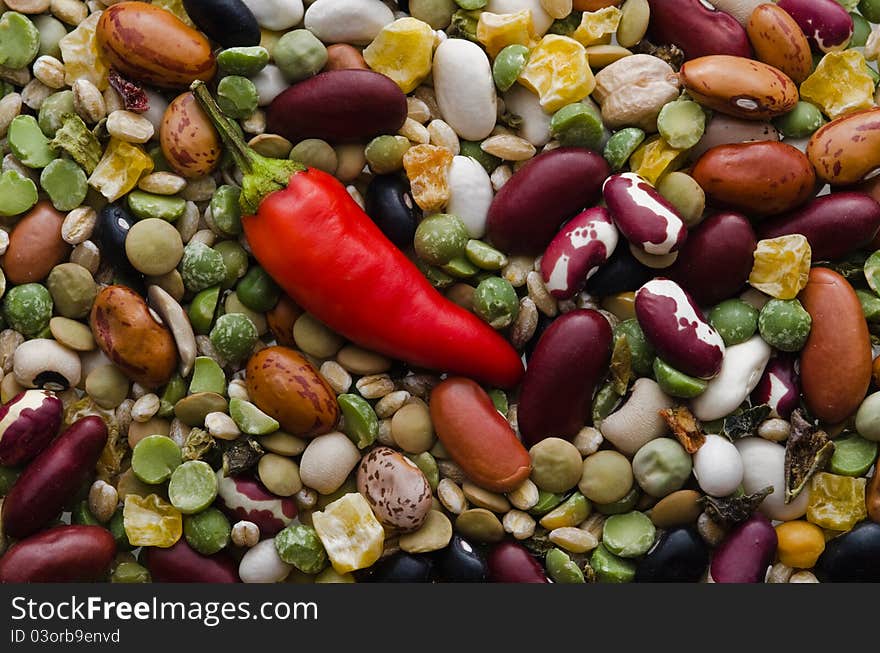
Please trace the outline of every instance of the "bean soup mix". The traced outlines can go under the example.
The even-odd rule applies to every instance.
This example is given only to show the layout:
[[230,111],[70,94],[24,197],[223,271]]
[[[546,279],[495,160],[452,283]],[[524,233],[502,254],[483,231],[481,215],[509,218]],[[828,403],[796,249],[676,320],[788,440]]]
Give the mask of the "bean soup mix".
[[880,581],[880,475],[875,474],[880,422],[880,181],[871,178],[880,167],[880,0],[621,0],[0,0],[0,402],[0,582],[531,582],[540,583]]

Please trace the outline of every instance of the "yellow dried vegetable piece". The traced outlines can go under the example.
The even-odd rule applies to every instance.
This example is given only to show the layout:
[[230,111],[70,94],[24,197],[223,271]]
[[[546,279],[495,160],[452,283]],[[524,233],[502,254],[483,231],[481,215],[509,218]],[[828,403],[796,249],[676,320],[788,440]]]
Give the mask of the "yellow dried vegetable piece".
[[585,46],[601,45],[610,44],[612,36],[616,32],[622,16],[622,11],[613,5],[596,11],[583,13],[580,25],[570,36]]
[[800,91],[801,99],[817,105],[829,118],[833,119],[854,112],[874,107],[874,81],[869,72],[864,56],[856,50],[851,49],[845,51],[828,53],[821,60],[812,74],[801,84]]
[[373,513],[366,499],[360,493],[354,492],[347,494],[327,505],[324,510],[312,513],[312,523],[328,555],[334,570],[338,573],[342,574],[372,566],[381,556],[384,546],[385,531]]
[[123,513],[123,526],[129,541],[134,546],[155,546],[165,548],[170,547],[178,541],[182,534],[182,514],[170,504],[154,494],[142,497],[129,493],[125,498]]
[[434,32],[429,24],[414,18],[406,17],[397,20],[384,27],[370,44],[363,51],[364,60],[373,70],[389,77],[399,86],[404,93],[408,93],[415,89],[431,72],[434,37]]
[[497,14],[489,12],[482,12],[479,17],[476,34],[479,41],[483,44],[492,59],[505,47],[514,44],[524,45],[531,48],[535,41],[533,21],[530,10],[526,9],[515,13],[505,14]]
[[849,531],[855,524],[867,518],[865,498],[866,488],[866,479],[819,472],[812,477],[810,496],[806,516],[808,521],[823,528],[839,531]]
[[152,0],[152,4],[153,4],[167,10],[183,22],[192,28],[196,28],[195,24],[189,16],[183,4],[183,0]]
[[103,58],[96,40],[96,31],[98,22],[103,12],[98,11],[93,13],[59,41],[59,45],[65,70],[65,83],[70,86],[78,79],[85,79],[91,82],[101,91],[106,90],[109,84],[108,79],[109,68]]
[[777,299],[793,299],[807,285],[811,262],[811,249],[806,237],[800,234],[792,234],[770,239],[765,239],[758,242],[754,255],[754,264],[748,280],[753,287]]
[[683,164],[687,150],[674,148],[667,143],[662,137],[656,136],[643,143],[631,156],[629,161],[631,170],[644,178],[651,184],[655,186],[663,175],[679,168]]
[[114,201],[133,189],[141,177],[152,172],[154,164],[150,156],[139,147],[114,138],[112,138],[101,160],[90,176],[88,181],[91,186],[100,192],[110,202]]
[[441,210],[449,200],[450,194],[448,179],[449,168],[452,162],[453,154],[449,149],[437,145],[421,144],[410,147],[403,156],[403,165],[407,176],[410,182],[413,199],[424,211],[432,212]]
[[596,83],[589,65],[588,56],[583,45],[570,37],[550,34],[543,37],[536,48],[532,50],[528,63],[517,80],[539,96],[541,105],[545,112],[552,113],[567,105],[584,99],[594,90]]

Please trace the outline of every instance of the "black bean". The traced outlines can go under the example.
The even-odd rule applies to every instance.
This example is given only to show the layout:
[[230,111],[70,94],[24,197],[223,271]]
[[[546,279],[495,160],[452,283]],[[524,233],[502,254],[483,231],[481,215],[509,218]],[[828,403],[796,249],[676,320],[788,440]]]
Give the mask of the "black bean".
[[185,10],[197,27],[206,34],[214,41],[226,48],[240,46],[256,46],[260,44],[261,36],[259,24],[250,9],[240,0],[183,0]]
[[367,189],[365,198],[366,212],[388,238],[400,249],[406,249],[412,246],[415,230],[422,214],[412,197],[409,185],[404,179],[396,175],[380,175],[373,178]]

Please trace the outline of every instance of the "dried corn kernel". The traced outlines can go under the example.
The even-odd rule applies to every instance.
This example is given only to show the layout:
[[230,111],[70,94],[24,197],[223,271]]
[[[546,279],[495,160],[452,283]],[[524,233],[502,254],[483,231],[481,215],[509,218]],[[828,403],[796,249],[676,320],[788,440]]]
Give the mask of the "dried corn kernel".
[[403,156],[403,165],[410,182],[414,201],[425,211],[439,211],[446,205],[450,196],[448,173],[453,157],[452,152],[446,148],[435,145],[423,144],[410,147]]
[[134,546],[156,546],[166,548],[171,546],[179,540],[182,534],[182,515],[178,510],[155,494],[144,497],[129,493],[125,498],[123,513],[123,526],[129,541]]
[[534,43],[535,39],[533,22],[531,12],[526,9],[515,13],[507,14],[498,14],[487,12],[481,12],[477,27],[477,38],[485,47],[490,57],[494,58],[506,46],[516,44],[531,47]]
[[570,36],[585,46],[602,45],[610,43],[612,35],[616,32],[622,16],[621,10],[613,6],[590,12],[585,12],[582,16],[580,25]]
[[631,156],[629,161],[631,170],[644,178],[655,186],[660,178],[667,173],[677,169],[683,164],[687,150],[673,148],[661,137],[655,137],[642,144]]
[[434,37],[434,32],[428,24],[415,18],[405,17],[385,26],[371,43],[363,51],[364,60],[372,69],[389,77],[399,86],[404,93],[408,93],[415,89],[431,72]]
[[864,56],[856,50],[852,49],[840,52],[830,52],[823,57],[812,74],[802,83],[800,89],[801,99],[817,105],[831,119],[857,111],[871,108],[875,105],[873,97],[874,93],[874,82],[869,72]]
[[792,299],[807,285],[811,262],[811,248],[806,238],[800,234],[793,234],[770,239],[760,240],[754,253],[754,264],[748,280],[753,287],[777,299]]
[[329,557],[334,570],[341,574],[365,568],[374,564],[382,554],[385,534],[381,524],[374,515],[366,499],[357,492],[347,494],[327,505],[324,511],[312,513],[312,523]]
[[517,80],[539,95],[542,108],[547,112],[554,112],[566,105],[582,100],[594,90],[596,83],[589,65],[588,57],[583,45],[569,37],[554,35],[546,35],[532,52],[528,63]]

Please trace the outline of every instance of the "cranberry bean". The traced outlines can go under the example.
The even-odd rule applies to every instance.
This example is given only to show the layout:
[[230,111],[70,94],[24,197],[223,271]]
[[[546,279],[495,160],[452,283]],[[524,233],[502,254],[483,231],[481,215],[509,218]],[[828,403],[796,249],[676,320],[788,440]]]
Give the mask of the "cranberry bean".
[[151,547],[144,548],[142,559],[149,570],[154,582],[183,583],[240,583],[234,560],[225,551],[208,556],[199,553],[190,547],[184,538],[180,538],[173,546],[167,548]]
[[28,462],[47,446],[55,435],[61,422],[62,410],[62,402],[50,392],[42,390],[28,390],[18,394],[0,409],[0,465],[15,466]]
[[35,534],[18,542],[0,559],[0,583],[88,582],[102,581],[109,571],[116,551],[116,544],[110,532],[102,527],[87,525],[64,525]]
[[256,480],[242,476],[226,477],[221,470],[217,472],[218,486],[217,502],[219,507],[226,513],[233,522],[244,520],[257,524],[262,535],[268,537],[274,536],[293,520],[297,513],[296,504],[293,498],[282,498],[268,492]]
[[769,216],[792,210],[808,201],[816,191],[815,171],[809,160],[799,149],[785,143],[764,141],[717,146],[707,151],[694,165],[691,173],[713,204],[727,206],[755,216]]
[[810,43],[823,52],[830,52],[844,49],[852,36],[854,25],[852,18],[839,2],[835,0],[779,0],[777,5],[791,15],[807,37]]
[[777,539],[776,532],[767,517],[757,513],[730,532],[714,552],[710,570],[713,580],[718,583],[754,583],[763,582],[767,569],[772,561],[777,549]]
[[91,415],[75,422],[28,465],[11,489],[3,504],[2,519],[5,532],[13,537],[22,538],[34,533],[60,513],[64,505],[70,498],[88,479],[92,473],[109,436],[103,419]]
[[506,541],[495,544],[488,554],[487,561],[489,569],[489,578],[490,582],[511,583],[548,583],[543,567],[522,545],[511,541]]
[[610,355],[612,336],[611,327],[603,315],[593,309],[577,309],[556,319],[541,336],[530,359],[521,387],[518,409],[518,421],[523,440],[529,447],[547,437],[572,438],[584,425],[590,412],[593,391],[606,372]]
[[813,133],[807,146],[806,153],[821,180],[833,185],[851,184],[861,181],[880,167],[880,107],[836,118]]
[[710,306],[732,295],[745,285],[753,265],[753,253],[757,245],[756,236],[749,220],[740,214],[731,212],[713,214],[690,232],[687,242],[683,246],[675,263],[665,273],[682,286],[701,306]]
[[618,234],[606,209],[599,207],[588,209],[569,221],[550,243],[541,260],[541,271],[546,287],[554,297],[561,299],[569,298],[579,291],[590,277],[606,262],[617,246]]
[[684,51],[687,60],[714,54],[725,54],[743,57],[751,57],[752,53],[746,32],[742,25],[729,14],[707,7],[706,3],[696,0],[649,0],[650,10],[650,19],[649,32],[654,42],[675,44]]
[[367,70],[345,69],[325,72],[298,83],[283,92],[272,101],[267,113],[268,131],[282,136],[295,143],[308,138],[318,138],[334,142],[364,139],[383,134],[394,134],[401,128],[407,116],[406,98],[398,86],[386,76]]
[[751,395],[752,405],[768,404],[774,414],[787,420],[799,403],[800,387],[795,367],[795,356],[786,354],[780,354],[769,361],[760,380]]
[[683,373],[702,378],[712,378],[720,371],[725,350],[722,338],[704,319],[700,310],[688,293],[672,280],[657,278],[643,285],[636,294],[635,303],[636,317],[647,339],[655,348],[662,359]]
[[803,234],[810,243],[813,261],[840,259],[852,251],[870,243],[880,229],[880,204],[868,195],[860,192],[840,192],[817,198],[794,212],[763,222],[758,229],[759,239],[767,239],[790,234]]
[[804,81],[811,73],[813,65],[809,44],[802,30],[791,16],[777,5],[766,3],[756,8],[752,13],[746,28],[748,35],[757,55],[757,59],[777,68],[790,77],[798,84]]
[[666,255],[678,250],[687,238],[687,228],[675,208],[641,177],[634,173],[623,173],[609,177],[603,185],[603,196],[615,223],[630,243],[652,255]]
[[584,148],[566,147],[552,150],[535,157],[514,174],[496,195],[489,209],[487,221],[488,235],[494,245],[511,254],[538,254],[549,244],[562,222],[571,217],[586,206],[594,205],[599,196],[602,183],[610,172],[607,162],[599,154]]

